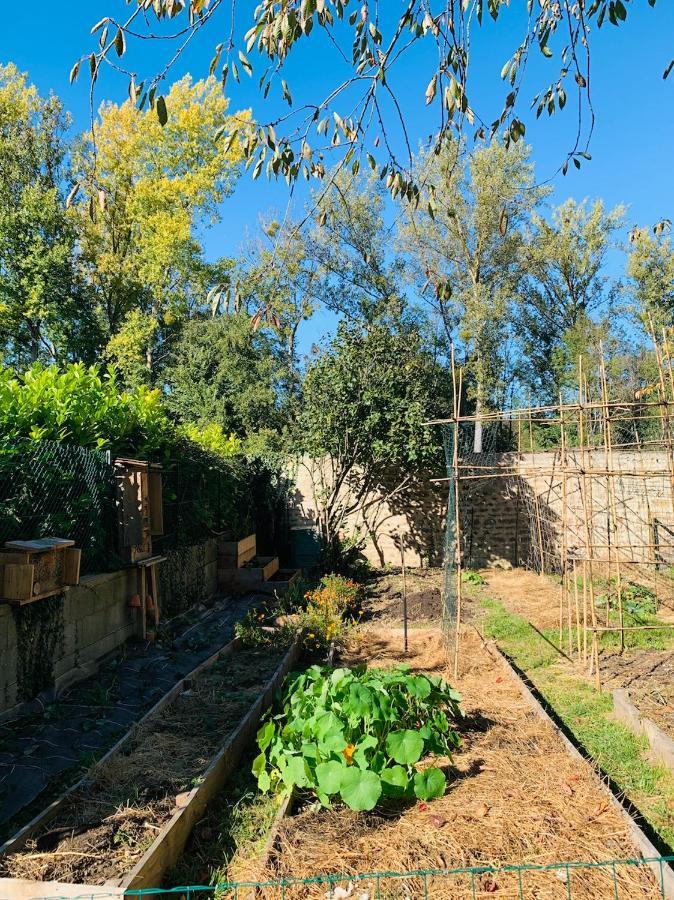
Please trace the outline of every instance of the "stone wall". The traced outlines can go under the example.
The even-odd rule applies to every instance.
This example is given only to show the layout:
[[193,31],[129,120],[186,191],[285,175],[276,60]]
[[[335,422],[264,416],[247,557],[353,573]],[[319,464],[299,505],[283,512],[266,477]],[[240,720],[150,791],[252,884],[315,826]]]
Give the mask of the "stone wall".
[[[485,454],[480,464],[491,477],[461,479],[460,498],[463,566],[471,568],[507,565],[540,566],[541,549],[546,570],[553,571],[559,564],[564,535],[568,551],[601,559],[608,556],[609,526],[612,505],[619,528],[609,538],[624,558],[647,562],[674,563],[674,511],[670,467],[665,451],[613,452],[612,465],[617,474],[607,480],[608,461],[605,450],[568,456],[566,479],[562,477],[559,451],[517,455],[512,453]],[[388,502],[373,494],[364,499],[362,508],[348,518],[345,531],[351,535],[358,529],[366,538],[365,555],[374,565],[400,565],[398,536],[402,534],[409,566],[441,565],[445,524],[447,484],[415,483]],[[291,529],[317,529],[320,492],[316,463],[304,460],[298,470],[289,516]],[[591,511],[589,552],[587,546],[583,491]],[[583,483],[582,470],[588,473]]]
[[[64,591],[62,605],[62,630],[53,661],[54,685],[57,691],[95,671],[101,659],[119,649],[128,640],[138,634],[138,613],[128,605],[130,597],[137,592],[136,569],[125,569],[107,574],[83,576],[80,585]],[[12,708],[23,699],[19,688],[17,671],[20,651],[13,607],[7,604],[0,604],[0,713]],[[198,563],[204,567],[200,580],[206,597],[213,596],[217,587],[216,540],[211,540],[197,553],[195,548],[189,548]]]

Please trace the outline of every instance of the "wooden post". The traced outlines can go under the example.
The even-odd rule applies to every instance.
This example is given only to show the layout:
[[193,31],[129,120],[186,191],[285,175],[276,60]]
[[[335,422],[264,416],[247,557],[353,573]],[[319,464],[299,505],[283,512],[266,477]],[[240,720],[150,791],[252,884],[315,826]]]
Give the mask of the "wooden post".
[[402,534],[399,534],[399,545],[401,558],[402,578],[403,619],[404,653],[406,656],[408,653],[408,618],[407,595],[406,570],[405,561],[404,546]]

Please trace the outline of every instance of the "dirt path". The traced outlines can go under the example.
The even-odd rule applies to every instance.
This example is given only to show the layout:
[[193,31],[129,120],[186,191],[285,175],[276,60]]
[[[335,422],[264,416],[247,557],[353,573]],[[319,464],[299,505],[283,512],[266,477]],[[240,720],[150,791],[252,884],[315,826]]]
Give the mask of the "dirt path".
[[[356,814],[343,807],[328,811],[309,806],[282,826],[278,848],[265,877],[307,877],[318,872],[354,874],[368,872],[530,863],[549,864],[567,860],[597,861],[635,857],[636,851],[620,818],[610,807],[587,766],[571,758],[554,730],[533,713],[499,662],[493,658],[470,627],[462,638],[462,670],[456,686],[461,690],[466,718],[461,728],[463,745],[453,762],[449,789],[444,797],[428,803],[386,808],[369,814]],[[402,661],[400,630],[377,624],[362,628],[344,655],[345,665],[365,661],[372,666],[388,666]],[[405,661],[416,670],[440,674],[452,682],[440,633],[436,630],[420,629],[410,631],[410,652]],[[571,873],[573,898],[615,897],[611,872],[591,869]],[[568,897],[566,871],[524,874],[525,897]],[[660,896],[650,875],[644,870],[618,870],[620,896],[640,899]],[[437,900],[472,896],[469,876],[430,879],[428,895]],[[518,897],[516,875],[478,876],[478,892]],[[423,896],[423,885],[415,884],[382,887],[382,896]],[[325,897],[324,887],[287,889],[286,897]],[[355,892],[372,890],[363,881]]]

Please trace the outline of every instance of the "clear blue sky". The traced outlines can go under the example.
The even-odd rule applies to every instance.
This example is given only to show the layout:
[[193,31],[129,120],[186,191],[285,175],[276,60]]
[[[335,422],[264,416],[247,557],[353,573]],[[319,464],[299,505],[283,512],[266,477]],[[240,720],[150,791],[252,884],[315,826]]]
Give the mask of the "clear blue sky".
[[[632,0],[628,22],[619,29],[606,24],[594,42],[592,67],[594,102],[598,118],[591,150],[593,161],[556,179],[553,203],[572,196],[578,199],[601,197],[608,206],[624,202],[628,207],[627,226],[650,224],[664,217],[674,218],[674,74],[664,83],[661,72],[674,55],[674,2],[659,0],[653,10],[645,0]],[[122,0],[71,0],[59,5],[50,0],[25,0],[17,4],[3,3],[0,9],[0,62],[12,61],[27,72],[42,92],[56,91],[73,115],[74,129],[85,130],[90,119],[87,74],[71,87],[68,74],[76,57],[94,48],[89,28],[106,14],[123,17],[130,9]],[[260,215],[271,209],[284,210],[289,197],[286,183],[253,182],[246,173],[223,208],[222,222],[207,234],[206,244],[209,255],[235,254],[247,237],[254,232]],[[496,115],[502,92],[499,71],[517,42],[517,9],[525,0],[514,0],[515,13],[476,36],[473,47],[473,104]],[[296,47],[286,73],[296,104],[331,87],[341,71],[338,59],[324,40],[314,40],[315,31],[310,40]],[[570,100],[563,115],[554,119],[526,117],[528,140],[540,180],[553,175],[571,142],[575,107]],[[415,144],[431,131],[431,119],[422,97],[432,70],[430,48],[411,55],[397,82],[408,130]],[[173,78],[190,71],[195,78],[206,75],[213,45],[226,37],[224,15],[219,24],[216,17],[176,66]],[[252,80],[242,76],[242,85],[229,81],[232,108],[250,107],[261,122],[288,109],[277,96],[263,105],[257,92],[257,74]],[[140,76],[154,72],[166,57],[167,45],[143,43],[142,54],[130,57]],[[536,57],[525,98],[554,78],[559,62]],[[96,99],[124,100],[125,84],[119,76],[103,78]],[[319,316],[305,332],[303,344],[314,340],[333,322],[329,316]],[[243,0],[239,5],[242,33],[248,27],[243,16],[256,5],[256,0]],[[393,14],[403,7],[401,0],[385,0]],[[611,265],[617,276],[623,262],[614,254]],[[304,188],[300,188],[294,204],[301,205]]]

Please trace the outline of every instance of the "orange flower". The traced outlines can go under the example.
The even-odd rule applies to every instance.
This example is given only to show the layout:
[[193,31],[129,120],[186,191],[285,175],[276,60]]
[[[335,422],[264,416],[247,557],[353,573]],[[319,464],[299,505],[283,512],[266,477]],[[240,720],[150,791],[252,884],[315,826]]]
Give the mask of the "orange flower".
[[349,744],[343,749],[342,753],[345,758],[348,766],[353,764],[353,756],[356,748],[354,744]]

